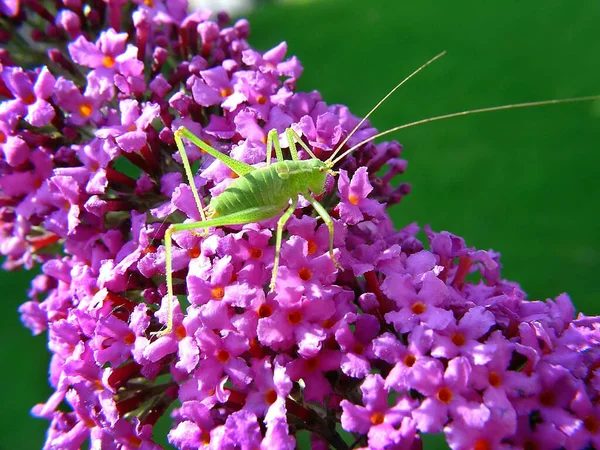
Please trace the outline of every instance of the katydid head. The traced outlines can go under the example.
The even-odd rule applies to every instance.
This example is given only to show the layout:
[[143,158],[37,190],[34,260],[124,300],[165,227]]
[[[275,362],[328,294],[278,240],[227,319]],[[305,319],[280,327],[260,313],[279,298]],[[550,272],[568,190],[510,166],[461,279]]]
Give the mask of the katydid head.
[[325,172],[330,175],[334,177],[338,175],[340,171],[337,171],[333,170],[334,163],[329,159],[325,161],[324,160],[323,165],[324,165],[320,170]]
[[312,169],[306,181],[308,186],[310,190],[313,194],[318,195],[322,194],[325,190],[325,185],[327,177],[327,174],[333,174],[333,172],[329,166],[324,162],[316,158],[305,161]]

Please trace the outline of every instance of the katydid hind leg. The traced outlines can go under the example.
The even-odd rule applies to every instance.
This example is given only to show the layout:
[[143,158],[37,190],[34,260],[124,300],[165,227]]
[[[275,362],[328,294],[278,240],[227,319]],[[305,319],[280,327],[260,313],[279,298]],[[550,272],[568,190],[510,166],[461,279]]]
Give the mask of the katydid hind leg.
[[202,140],[185,127],[180,127],[175,133],[176,137],[184,137],[202,150],[220,161],[228,167],[239,176],[244,176],[256,169],[250,165],[232,158],[215,149]]
[[333,263],[338,269],[343,270],[343,269],[339,262],[335,257],[333,253],[334,245],[334,225],[333,220],[324,207],[308,193],[303,196],[311,203],[311,204],[320,217],[322,218],[325,224],[328,228],[329,234],[329,253]]
[[289,207],[280,218],[277,223],[276,238],[276,247],[275,252],[274,263],[270,285],[270,292],[274,291],[277,275],[280,257],[282,241],[283,228],[295,210],[297,206],[297,198],[293,198]]
[[167,289],[167,300],[168,304],[167,315],[167,322],[162,330],[150,334],[159,337],[172,333],[173,327],[174,302],[178,299],[174,296],[173,289],[172,248],[172,234],[181,231],[207,230],[212,227],[216,227],[232,225],[241,225],[270,219],[276,216],[282,209],[278,207],[259,207],[241,211],[236,213],[223,216],[198,222],[173,224],[169,226],[165,233],[165,270]]

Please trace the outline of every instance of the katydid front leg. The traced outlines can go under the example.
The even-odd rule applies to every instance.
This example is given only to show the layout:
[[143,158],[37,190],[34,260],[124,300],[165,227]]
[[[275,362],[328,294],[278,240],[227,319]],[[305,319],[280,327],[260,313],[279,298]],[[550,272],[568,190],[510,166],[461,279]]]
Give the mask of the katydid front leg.
[[[300,136],[291,128],[287,128],[285,132],[289,148],[292,161],[299,161],[296,143],[297,142],[305,149],[312,159],[317,159],[317,158],[307,145],[302,141]],[[268,167],[271,163],[272,151],[273,146],[275,148],[276,156],[278,162],[283,161],[283,155],[280,144],[277,131],[276,129],[272,129],[268,134],[267,139],[267,153],[266,162]]]
[[280,162],[284,160],[283,155],[279,141],[278,134],[276,129],[273,129],[268,132],[267,138],[266,149],[266,166],[270,166],[271,164],[273,146],[275,148],[276,158],[277,162]]
[[282,241],[283,228],[295,210],[297,206],[297,197],[292,199],[289,207],[280,218],[277,223],[276,238],[276,248],[275,252],[274,263],[270,285],[270,292],[274,291],[277,275],[281,249]]
[[334,225],[332,219],[323,206],[308,193],[304,194],[304,196],[311,204],[322,219],[328,228],[329,234],[329,253],[333,263],[338,269],[343,270],[343,269],[339,262],[335,257],[333,253],[334,243]]

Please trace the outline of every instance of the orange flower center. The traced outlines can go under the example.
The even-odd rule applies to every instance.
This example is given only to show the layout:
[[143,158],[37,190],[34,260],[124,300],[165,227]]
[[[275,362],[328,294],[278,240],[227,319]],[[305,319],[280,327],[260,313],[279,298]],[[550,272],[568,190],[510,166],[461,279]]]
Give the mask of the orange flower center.
[[308,254],[311,255],[315,253],[318,249],[318,247],[317,243],[313,240],[309,240],[308,243]]
[[360,201],[359,197],[353,194],[350,194],[348,198],[349,202],[354,205],[358,205],[359,201]]
[[[83,418],[79,420],[81,420],[83,421],[87,428],[92,429],[96,427],[96,423],[92,420],[89,418]],[[102,388],[103,390],[103,387]]]
[[452,391],[448,388],[444,387],[438,390],[437,396],[438,400],[443,403],[448,404],[450,403],[453,397]]
[[302,318],[302,315],[300,311],[293,311],[289,313],[288,314],[288,322],[292,325],[296,325],[301,322]]
[[116,62],[114,57],[111,55],[107,55],[103,57],[102,62],[102,63],[106,68],[110,68],[114,67],[115,63]]
[[125,335],[124,340],[125,344],[130,346],[131,345],[135,342],[136,337],[134,333],[132,332],[130,332]]
[[155,247],[151,245],[147,245],[142,251],[143,254],[155,253],[157,251],[156,247]]
[[23,102],[28,105],[34,104],[36,100],[36,96],[32,93],[30,93],[23,97],[22,100]]
[[315,370],[318,369],[319,365],[319,359],[316,357],[305,360],[305,369],[310,372]]
[[263,95],[262,94],[257,97],[257,102],[262,105],[266,104],[267,102],[267,98]]
[[197,246],[193,248],[188,250],[188,254],[190,257],[191,258],[197,258],[201,253],[201,249]]
[[251,258],[255,259],[259,259],[263,256],[263,252],[262,249],[258,248],[253,248],[250,250],[250,254]]
[[322,327],[325,329],[329,329],[335,325],[335,321],[332,319],[327,319],[322,322]]
[[452,336],[452,341],[455,345],[460,347],[466,343],[466,339],[464,335],[462,333],[458,332]]
[[216,286],[218,287],[214,287],[211,291],[211,294],[213,298],[219,300],[223,298],[224,296],[224,288],[220,286]]
[[312,278],[312,274],[310,270],[311,269],[304,267],[306,268],[301,268],[298,273],[299,277],[304,281],[308,281]]
[[523,449],[526,450],[538,450],[539,448],[537,442],[533,441],[525,441],[523,444]]
[[220,90],[220,94],[222,98],[223,98],[227,97],[233,93],[233,90],[229,88],[224,88]]
[[262,304],[258,309],[257,314],[259,318],[264,318],[269,317],[272,313],[273,311],[271,306],[267,304]]
[[6,143],[7,139],[7,138],[6,134],[1,131],[0,132],[0,144],[2,144]]
[[365,349],[363,345],[359,343],[355,343],[355,344],[353,347],[353,353],[354,353],[358,355],[362,355]]
[[139,448],[142,442],[141,439],[134,435],[130,435],[125,438],[129,445],[133,448]]
[[497,372],[491,371],[488,376],[488,380],[491,386],[495,387],[499,387],[502,383],[502,380],[500,376]]
[[600,428],[598,421],[595,416],[590,415],[583,419],[583,421],[584,427],[592,434],[597,434]]
[[548,407],[550,406],[554,406],[556,403],[556,399],[554,393],[550,391],[546,391],[542,393],[541,392],[539,399],[541,404]]
[[417,359],[414,355],[410,354],[409,354],[404,357],[404,362],[405,366],[410,367],[411,367],[416,363]]
[[175,334],[178,340],[181,340],[186,337],[187,334],[186,331],[185,327],[182,325],[180,325],[175,328]]
[[81,116],[86,117],[90,117],[93,111],[93,106],[89,103],[82,103],[79,107],[79,112]]
[[426,305],[422,302],[418,301],[412,305],[411,309],[413,313],[418,315],[423,314],[426,310]]
[[492,450],[492,446],[491,445],[487,439],[480,439],[475,442],[473,446],[473,450]]
[[370,420],[373,425],[379,425],[383,423],[385,419],[385,415],[383,413],[379,412],[374,412],[376,413],[372,413],[370,417]]
[[210,433],[207,431],[202,431],[200,439],[201,443],[206,446],[210,443],[211,438],[210,437]]
[[277,400],[277,394],[275,390],[274,389],[270,389],[266,391],[264,395],[265,401],[266,404],[271,405]]
[[217,352],[216,356],[217,360],[222,363],[226,363],[229,360],[230,356],[228,352],[225,350],[221,349]]

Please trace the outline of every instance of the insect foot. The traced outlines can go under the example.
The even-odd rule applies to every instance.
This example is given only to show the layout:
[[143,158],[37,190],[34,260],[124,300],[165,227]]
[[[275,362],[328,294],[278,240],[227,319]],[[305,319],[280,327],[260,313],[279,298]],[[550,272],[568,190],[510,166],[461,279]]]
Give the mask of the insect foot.
[[332,261],[336,268],[341,271],[344,271],[344,269],[341,265],[339,261],[336,257],[332,255]]
[[164,327],[164,328],[158,331],[150,333],[150,339],[155,338],[157,339],[167,335],[171,333],[172,329],[172,326],[171,328],[167,327]]

